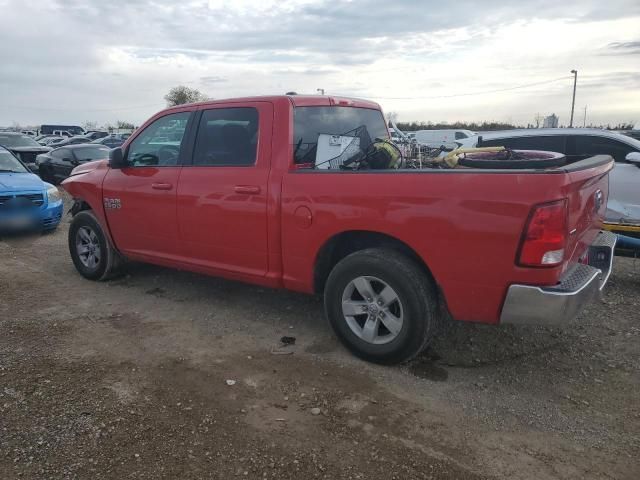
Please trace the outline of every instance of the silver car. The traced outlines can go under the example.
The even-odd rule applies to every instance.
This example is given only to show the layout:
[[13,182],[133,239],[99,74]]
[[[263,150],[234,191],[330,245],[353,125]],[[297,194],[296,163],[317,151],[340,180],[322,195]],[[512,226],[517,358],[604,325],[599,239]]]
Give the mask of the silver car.
[[609,176],[610,184],[608,207],[606,217],[607,223],[637,225],[640,232],[640,141],[622,134],[600,129],[576,128],[552,128],[548,129],[525,129],[489,132],[464,140],[462,146],[503,146],[509,148],[553,151],[563,153],[571,160],[577,160],[599,154],[611,155],[615,160],[615,167]]

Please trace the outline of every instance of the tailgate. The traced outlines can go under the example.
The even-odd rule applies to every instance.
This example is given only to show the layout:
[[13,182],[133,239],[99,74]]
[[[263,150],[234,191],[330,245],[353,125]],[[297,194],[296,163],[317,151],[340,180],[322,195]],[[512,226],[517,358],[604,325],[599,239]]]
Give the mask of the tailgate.
[[578,262],[593,242],[601,229],[604,221],[609,190],[609,171],[613,168],[614,162],[610,156],[601,155],[589,158],[573,164],[564,168],[568,175],[564,193],[568,199],[568,226],[569,234],[567,244],[567,254],[566,258],[569,264]]

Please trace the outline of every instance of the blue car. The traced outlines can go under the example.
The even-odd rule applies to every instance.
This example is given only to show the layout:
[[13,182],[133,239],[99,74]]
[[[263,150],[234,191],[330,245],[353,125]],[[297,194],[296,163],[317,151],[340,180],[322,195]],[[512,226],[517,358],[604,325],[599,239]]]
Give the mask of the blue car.
[[5,148],[0,147],[0,233],[11,233],[25,231],[46,231],[55,229],[61,221],[63,210],[63,204],[61,196],[57,188],[50,184],[42,181],[38,176],[32,173],[21,161]]

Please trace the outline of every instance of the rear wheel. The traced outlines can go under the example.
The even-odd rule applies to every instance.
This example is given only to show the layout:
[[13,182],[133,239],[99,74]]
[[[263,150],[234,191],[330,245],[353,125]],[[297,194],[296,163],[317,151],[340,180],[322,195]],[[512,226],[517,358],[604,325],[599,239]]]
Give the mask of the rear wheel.
[[68,238],[68,244],[71,257],[75,267],[81,275],[88,279],[95,280],[105,280],[117,274],[122,263],[122,259],[107,237],[97,219],[91,211],[83,211],[75,215],[70,226]]
[[368,249],[351,254],[338,263],[329,276],[325,290],[325,308],[330,323],[341,341],[356,355],[366,360],[378,363],[389,364],[405,361],[419,354],[434,336],[438,322],[437,296],[433,282],[417,263],[406,256],[392,250]]

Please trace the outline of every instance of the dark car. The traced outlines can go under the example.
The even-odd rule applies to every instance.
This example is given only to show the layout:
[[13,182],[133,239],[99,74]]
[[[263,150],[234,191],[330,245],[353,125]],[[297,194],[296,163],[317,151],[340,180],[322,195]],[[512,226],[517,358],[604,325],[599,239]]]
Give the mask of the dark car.
[[15,155],[32,171],[37,173],[36,159],[37,155],[48,152],[52,149],[50,148],[39,144],[30,136],[19,133],[11,132],[0,132],[0,146],[4,147]]
[[106,146],[110,148],[115,148],[120,146],[124,143],[126,139],[122,135],[114,134],[92,141],[91,144],[98,144]]
[[84,136],[91,139],[92,140],[96,140],[109,136],[109,133],[104,131],[89,131],[84,134]]
[[43,180],[52,183],[56,183],[68,177],[73,169],[79,165],[90,161],[108,158],[110,149],[101,145],[84,144],[80,145],[71,145],[59,148],[38,156],[37,162],[40,175]]
[[56,134],[56,132],[64,131],[68,132],[72,135],[81,135],[85,133],[83,129],[79,126],[75,125],[70,125],[50,124],[48,125],[41,125],[40,130],[40,134]]
[[84,135],[78,135],[71,137],[67,138],[59,142],[55,143],[56,148],[64,146],[83,144],[87,144],[92,142],[92,139]]

